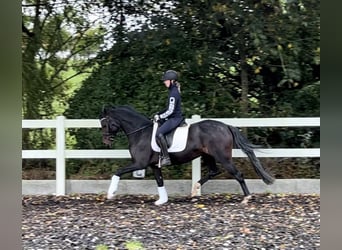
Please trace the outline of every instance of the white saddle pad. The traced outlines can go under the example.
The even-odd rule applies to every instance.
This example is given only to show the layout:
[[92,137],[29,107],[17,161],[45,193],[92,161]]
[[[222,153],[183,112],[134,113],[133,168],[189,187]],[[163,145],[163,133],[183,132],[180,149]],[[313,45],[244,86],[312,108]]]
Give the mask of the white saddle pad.
[[[168,152],[180,152],[184,150],[186,146],[189,128],[190,126],[188,123],[188,125],[181,127],[176,128],[176,131],[174,132],[172,144],[168,149]],[[152,149],[156,152],[160,152],[160,148],[156,142],[155,138],[157,127],[158,129],[158,124],[156,121],[153,126],[153,130],[151,144]]]

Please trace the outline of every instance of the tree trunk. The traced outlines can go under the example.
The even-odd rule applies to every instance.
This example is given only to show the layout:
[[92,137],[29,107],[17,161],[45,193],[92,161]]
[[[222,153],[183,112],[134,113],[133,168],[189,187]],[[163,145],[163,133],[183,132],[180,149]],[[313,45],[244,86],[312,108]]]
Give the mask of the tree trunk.
[[[246,58],[244,48],[241,48],[240,51],[240,61],[241,71],[240,75],[241,83],[241,113],[243,117],[248,117],[249,108],[248,91],[248,76]],[[247,128],[243,128],[242,130],[245,135],[247,135]]]

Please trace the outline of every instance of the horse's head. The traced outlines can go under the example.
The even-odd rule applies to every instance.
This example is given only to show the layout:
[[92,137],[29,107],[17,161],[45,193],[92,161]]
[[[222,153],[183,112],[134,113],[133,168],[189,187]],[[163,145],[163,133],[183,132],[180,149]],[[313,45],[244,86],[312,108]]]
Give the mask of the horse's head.
[[131,135],[148,127],[152,125],[151,120],[142,115],[138,113],[132,108],[126,105],[121,105],[119,106],[104,106],[100,114],[99,118],[101,123],[103,142],[108,145],[111,145],[113,141],[113,138],[117,133],[120,129],[127,135]]
[[107,145],[111,145],[114,139],[114,137],[120,129],[120,125],[119,121],[113,118],[107,108],[103,108],[99,118],[100,120],[102,133],[102,137],[103,143]]

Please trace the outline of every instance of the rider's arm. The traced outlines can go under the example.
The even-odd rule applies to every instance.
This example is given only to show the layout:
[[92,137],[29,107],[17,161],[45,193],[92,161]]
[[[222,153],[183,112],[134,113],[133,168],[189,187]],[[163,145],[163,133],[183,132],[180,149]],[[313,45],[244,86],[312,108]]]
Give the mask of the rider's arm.
[[162,113],[159,114],[159,116],[161,119],[165,119],[169,117],[171,115],[172,115],[175,109],[176,105],[176,100],[177,102],[176,96],[170,95],[168,102],[168,106],[166,110]]

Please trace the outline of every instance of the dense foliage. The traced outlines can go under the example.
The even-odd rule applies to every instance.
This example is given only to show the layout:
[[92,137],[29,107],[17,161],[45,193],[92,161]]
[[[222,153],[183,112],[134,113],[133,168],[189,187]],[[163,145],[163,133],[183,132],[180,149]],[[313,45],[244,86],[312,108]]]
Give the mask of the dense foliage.
[[[69,118],[97,118],[101,107],[106,103],[131,105],[148,117],[165,106],[166,90],[160,80],[163,70],[174,69],[180,73],[184,114],[188,118],[195,114],[205,117],[289,117],[320,116],[320,77],[319,73],[320,61],[320,9],[319,1],[309,0],[300,1],[270,0],[225,1],[214,0],[162,2],[158,1],[130,1],[106,0],[103,5],[94,2],[94,7],[106,9],[103,13],[109,21],[106,27],[112,33],[107,33],[107,40],[113,40],[110,46],[101,46],[105,32],[92,32],[90,37],[99,51],[96,56],[80,64],[91,68],[92,72],[70,98],[63,99],[60,95],[52,95],[66,102],[65,115]],[[293,129],[289,128],[269,129],[256,129],[245,131],[253,142],[272,147],[319,147],[319,129]],[[99,130],[77,129],[69,132],[75,139],[74,148],[103,148]],[[115,169],[112,164],[96,161],[72,161],[68,172],[77,173],[86,164],[96,166],[105,165],[104,172]],[[40,116],[31,116],[27,104],[24,108],[24,118],[38,118],[50,108],[43,108],[43,102],[50,105],[51,97],[47,95],[45,101],[37,99],[42,105],[34,104],[34,108]],[[127,140],[123,136],[117,138],[114,148],[127,148]],[[28,99],[30,91],[24,89],[24,104],[29,103]],[[41,70],[42,60],[35,60],[35,67]],[[32,93],[43,88],[31,85]],[[186,175],[176,167],[175,175]],[[92,7],[89,2],[83,10],[90,11]],[[60,63],[56,63],[50,68],[54,71]],[[67,9],[69,1],[62,1]],[[28,78],[26,82],[28,86],[33,78]],[[67,31],[56,28],[61,34]],[[115,165],[121,161],[110,162]],[[24,138],[24,144],[30,139]],[[51,88],[44,84],[44,88]]]

